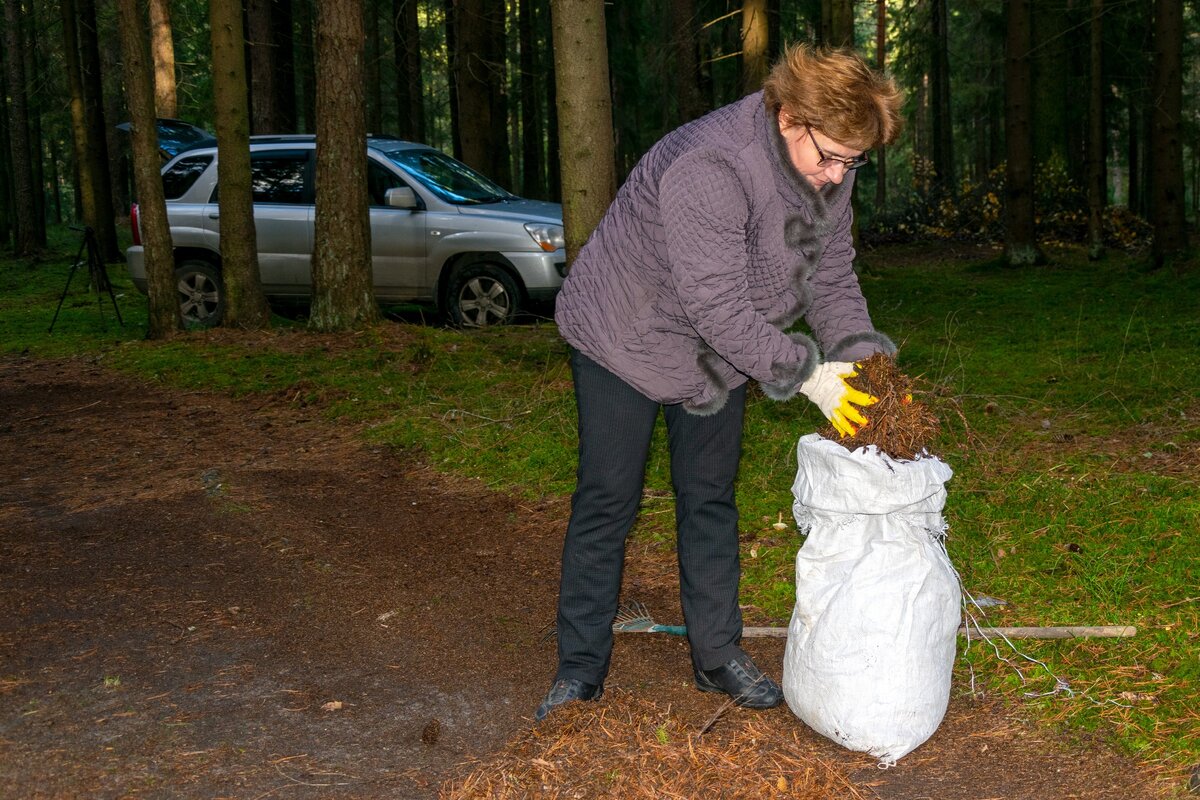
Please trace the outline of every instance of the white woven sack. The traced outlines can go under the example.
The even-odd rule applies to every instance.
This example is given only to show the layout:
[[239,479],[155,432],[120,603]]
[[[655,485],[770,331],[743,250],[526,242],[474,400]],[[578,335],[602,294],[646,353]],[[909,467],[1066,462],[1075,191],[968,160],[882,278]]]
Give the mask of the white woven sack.
[[796,557],[796,604],[789,628],[784,659],[782,688],[790,709],[812,729],[851,750],[867,752],[891,764],[920,745],[937,729],[947,708],[960,614],[960,584],[941,543],[946,526],[941,514],[952,469],[934,457],[899,462],[871,447],[851,451],[814,433],[799,440],[794,512],[799,528],[809,532]]

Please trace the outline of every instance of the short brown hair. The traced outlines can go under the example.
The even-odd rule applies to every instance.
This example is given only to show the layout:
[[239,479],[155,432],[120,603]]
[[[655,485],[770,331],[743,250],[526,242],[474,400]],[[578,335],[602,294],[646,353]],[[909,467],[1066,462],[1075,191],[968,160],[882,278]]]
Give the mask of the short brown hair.
[[789,45],[764,82],[765,103],[772,113],[782,112],[787,125],[808,125],[841,144],[864,150],[893,142],[899,134],[902,124],[899,111],[903,96],[891,78],[870,68],[860,56],[849,49],[818,47],[803,43]]

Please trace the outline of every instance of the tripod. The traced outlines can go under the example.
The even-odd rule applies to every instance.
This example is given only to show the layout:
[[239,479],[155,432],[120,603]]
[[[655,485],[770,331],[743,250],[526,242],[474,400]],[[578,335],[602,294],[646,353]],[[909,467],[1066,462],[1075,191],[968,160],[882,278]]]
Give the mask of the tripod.
[[94,229],[89,226],[81,228],[72,226],[71,230],[82,231],[84,236],[71,268],[48,332],[52,332],[76,270],[85,262],[84,253],[86,249],[86,261],[91,285],[96,293],[102,329],[106,330],[103,313],[102,292],[106,292],[110,298],[119,324],[123,327],[123,322],[103,260],[100,256]]

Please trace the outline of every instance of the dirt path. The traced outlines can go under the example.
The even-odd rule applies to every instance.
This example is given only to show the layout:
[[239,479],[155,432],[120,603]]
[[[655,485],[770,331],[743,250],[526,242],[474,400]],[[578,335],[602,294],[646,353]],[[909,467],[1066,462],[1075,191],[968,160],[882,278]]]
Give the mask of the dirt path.
[[[84,361],[58,362],[0,359],[0,798],[427,798],[469,758],[483,758],[524,728],[553,671],[553,646],[540,640],[553,612],[564,502],[530,504],[437,476],[420,464],[365,448],[345,431],[289,407],[148,387]],[[1064,744],[990,706],[957,699],[937,736],[893,770],[879,773],[870,759],[840,751],[811,733],[801,738],[881,798],[1153,798],[1135,766],[1103,748]],[[619,640],[610,683],[667,703],[683,719],[707,720],[721,701],[690,688],[687,652],[680,639],[632,635]],[[652,574],[631,563],[626,586],[665,618],[678,617],[678,603]],[[747,647],[777,674],[783,643],[756,640]],[[769,712],[779,726],[800,726],[785,708]],[[742,710],[721,723],[736,725]]]

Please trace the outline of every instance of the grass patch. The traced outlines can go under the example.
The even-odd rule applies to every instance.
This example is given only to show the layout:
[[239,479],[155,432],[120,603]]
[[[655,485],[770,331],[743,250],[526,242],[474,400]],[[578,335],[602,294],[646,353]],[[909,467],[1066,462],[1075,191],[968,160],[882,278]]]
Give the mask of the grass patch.
[[[901,342],[901,367],[928,387],[930,400],[946,411],[936,450],[957,473],[948,487],[949,552],[969,589],[1009,601],[988,619],[998,625],[1133,624],[1140,629],[1135,639],[1021,643],[1023,652],[1048,664],[1076,693],[1028,700],[1046,720],[1078,730],[1101,730],[1173,775],[1200,761],[1196,684],[1200,674],[1200,591],[1196,576],[1200,522],[1200,320],[1195,313],[1200,270],[1146,272],[1118,253],[1097,266],[1075,250],[1058,251],[1048,268],[1005,269],[992,262],[914,257],[912,251],[893,261],[880,249],[862,280],[877,326]],[[306,408],[332,419],[359,424],[370,441],[418,453],[435,467],[529,496],[569,494],[574,478],[575,412],[565,346],[549,322],[471,333],[393,322],[353,335],[309,334],[296,319],[277,318],[270,333],[196,332],[170,343],[144,341],[145,301],[118,266],[109,271],[126,324],[98,314],[96,297],[77,274],[53,334],[45,333],[78,244],[60,232],[50,256],[35,263],[6,260],[0,266],[0,351],[46,357],[82,356],[166,385],[218,391]],[[743,599],[756,623],[786,623],[793,601],[793,561],[799,542],[791,515],[795,441],[823,423],[810,403],[773,403],[752,391],[748,406],[738,498],[742,513]],[[646,503],[636,536],[670,543],[674,522],[662,425],[648,470]],[[1053,690],[1053,679],[1033,668],[1025,685],[989,651],[975,645],[965,659],[982,687],[1016,697]]]

